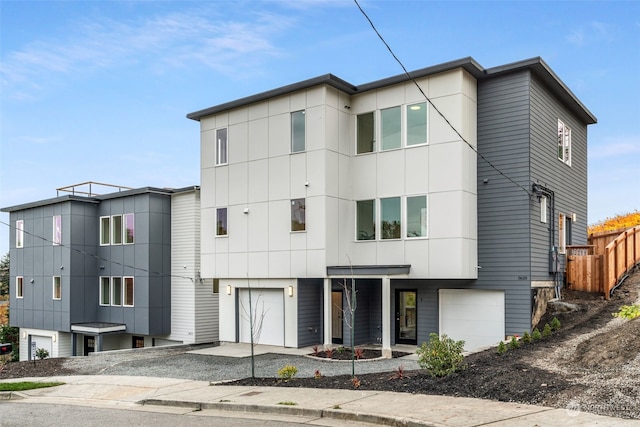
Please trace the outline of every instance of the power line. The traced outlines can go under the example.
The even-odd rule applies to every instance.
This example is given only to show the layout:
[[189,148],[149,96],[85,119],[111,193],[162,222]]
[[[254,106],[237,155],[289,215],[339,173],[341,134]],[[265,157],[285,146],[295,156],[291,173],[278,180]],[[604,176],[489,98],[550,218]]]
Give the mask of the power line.
[[[55,243],[56,246],[68,249],[77,253],[94,258],[94,259],[127,268],[158,276],[187,279],[194,283],[198,280],[191,277],[163,273],[145,269],[140,267],[137,267],[122,263],[93,254],[77,248],[60,243],[61,244]],[[50,240],[44,237],[29,232],[25,230],[20,230],[25,234],[41,240],[47,243],[54,244],[53,240]],[[0,223],[7,226],[13,230],[17,230],[17,228],[1,220]]]
[[446,123],[466,145],[470,148],[484,161],[493,169],[515,185],[531,196],[529,190],[518,183],[504,173],[499,169],[490,161],[483,156],[473,145],[468,142],[446,117],[435,105],[425,93],[417,82],[409,72],[399,58],[395,54],[392,49],[377,29],[372,21],[360,5],[357,0],[353,0],[362,14],[367,20],[374,31],[390,53],[395,60],[400,66],[404,72],[431,106],[442,118]]

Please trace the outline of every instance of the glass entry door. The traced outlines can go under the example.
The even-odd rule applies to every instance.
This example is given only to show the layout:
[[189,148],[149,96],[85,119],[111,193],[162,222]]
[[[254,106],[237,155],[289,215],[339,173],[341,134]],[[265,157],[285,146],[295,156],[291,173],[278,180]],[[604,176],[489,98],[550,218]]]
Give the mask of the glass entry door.
[[417,299],[417,290],[396,290],[395,300],[396,310],[396,343],[417,345],[417,309],[416,305]]

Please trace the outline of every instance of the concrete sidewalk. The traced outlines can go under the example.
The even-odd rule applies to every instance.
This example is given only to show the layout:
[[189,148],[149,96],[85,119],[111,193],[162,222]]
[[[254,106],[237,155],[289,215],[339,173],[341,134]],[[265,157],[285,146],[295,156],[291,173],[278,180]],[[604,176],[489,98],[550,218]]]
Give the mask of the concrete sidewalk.
[[264,414],[337,419],[400,426],[563,426],[639,426],[639,421],[601,416],[579,411],[579,408],[559,409],[512,403],[505,403],[476,399],[360,390],[339,390],[268,387],[245,387],[221,385],[212,385],[208,382],[164,378],[96,375],[92,376],[69,376],[38,378],[23,378],[7,380],[1,382],[36,381],[58,381],[66,383],[61,386],[14,393],[0,392],[0,400],[9,399],[27,403],[31,402],[102,407],[177,413],[208,410],[252,412]]

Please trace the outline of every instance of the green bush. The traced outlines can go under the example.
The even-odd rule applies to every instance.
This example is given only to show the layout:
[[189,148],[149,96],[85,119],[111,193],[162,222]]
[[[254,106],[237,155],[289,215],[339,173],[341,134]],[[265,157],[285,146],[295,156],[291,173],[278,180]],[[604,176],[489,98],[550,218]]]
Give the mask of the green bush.
[[0,343],[10,343],[13,345],[13,349],[11,357],[11,361],[19,361],[19,328],[10,326],[7,324],[3,324],[5,325],[0,325]]
[[520,347],[520,343],[517,338],[516,336],[513,336],[509,343],[509,348],[513,350],[514,350]]
[[554,317],[551,322],[550,325],[552,331],[557,331],[560,329],[561,325],[561,324],[557,317]]
[[525,331],[522,338],[522,342],[526,344],[530,343],[532,342],[532,338],[528,331]]
[[41,360],[45,359],[49,357],[49,351],[43,348],[38,348],[35,353],[36,357]]
[[295,366],[291,365],[285,365],[284,367],[278,370],[278,377],[284,380],[287,381],[292,378],[297,374],[298,370]]
[[429,343],[423,342],[421,346],[417,351],[418,357],[418,363],[422,369],[424,369],[431,375],[437,377],[444,377],[460,369],[464,369],[465,365],[463,364],[464,358],[463,354],[464,341],[455,341],[444,334],[440,337],[435,333],[431,333]]
[[497,347],[497,352],[499,355],[503,355],[507,351],[507,347],[503,341],[500,341],[500,342]]
[[632,320],[640,316],[640,305],[635,304],[633,305],[625,305],[621,307],[617,313],[613,313],[613,317],[619,317],[627,319]]
[[537,341],[541,339],[542,337],[542,335],[537,327],[533,329],[532,336],[531,336],[533,341]]
[[544,326],[542,334],[543,337],[547,337],[551,335],[552,333],[552,329],[551,327],[548,323]]

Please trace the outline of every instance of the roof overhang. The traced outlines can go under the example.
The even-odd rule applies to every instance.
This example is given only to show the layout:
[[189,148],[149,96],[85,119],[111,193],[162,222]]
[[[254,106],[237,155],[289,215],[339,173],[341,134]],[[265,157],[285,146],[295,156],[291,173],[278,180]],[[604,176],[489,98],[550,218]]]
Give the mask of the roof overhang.
[[126,331],[126,324],[99,322],[86,322],[88,323],[71,324],[71,332],[91,334],[98,335],[108,333],[118,332],[122,332]]

